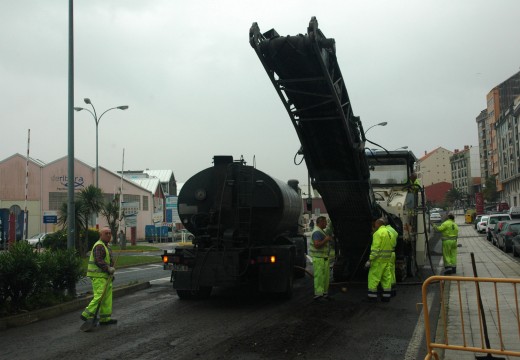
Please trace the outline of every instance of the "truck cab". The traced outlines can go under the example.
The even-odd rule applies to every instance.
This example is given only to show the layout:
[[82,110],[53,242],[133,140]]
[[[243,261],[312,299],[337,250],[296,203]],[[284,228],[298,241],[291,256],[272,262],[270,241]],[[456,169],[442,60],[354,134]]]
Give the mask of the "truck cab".
[[399,235],[396,251],[396,272],[401,280],[408,276],[414,276],[418,266],[424,265],[426,253],[425,238],[426,229],[425,227],[424,194],[422,186],[416,181],[412,182],[409,180],[414,171],[417,159],[411,151],[366,150],[366,154],[370,173],[370,182],[375,201],[386,215],[390,224],[398,231]]

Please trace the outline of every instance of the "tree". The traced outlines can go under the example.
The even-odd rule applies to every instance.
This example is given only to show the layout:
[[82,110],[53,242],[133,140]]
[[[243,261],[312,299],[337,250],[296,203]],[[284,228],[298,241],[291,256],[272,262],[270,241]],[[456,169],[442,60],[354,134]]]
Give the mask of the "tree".
[[101,213],[106,220],[109,227],[111,231],[114,244],[117,244],[118,239],[117,238],[117,234],[119,223],[121,219],[119,219],[119,194],[117,194],[112,201],[106,202],[101,210]]
[[490,202],[494,202],[498,199],[498,194],[496,186],[496,180],[495,176],[491,176],[486,178],[484,188],[482,192],[484,197],[485,201]]
[[[93,214],[98,214],[104,206],[104,202],[103,195],[101,189],[94,186],[94,185],[90,185],[80,191],[78,198],[83,204],[83,208],[82,210],[87,220],[89,220]],[[88,228],[88,221],[87,226]]]
[[463,194],[458,190],[455,188],[451,188],[446,194],[445,198],[448,203],[452,206],[455,204],[457,204],[463,198]]
[[[81,199],[75,199],[74,204],[75,212],[74,212],[76,228],[76,231],[74,235],[75,241],[75,246],[81,256],[85,256],[87,249],[87,244],[80,239],[81,230],[84,230],[88,228],[87,219],[88,219],[85,215],[84,204]],[[64,227],[68,227],[68,203],[64,201],[58,210],[58,224]]]
[[[89,186],[81,190],[74,203],[75,205],[75,222],[77,226],[77,230],[75,234],[75,240],[76,248],[81,256],[85,256],[88,250],[88,236],[89,220],[93,214],[99,213],[103,208],[103,196],[101,190],[93,185],[89,185]],[[68,204],[64,203],[60,206],[58,222],[63,226],[67,226],[67,218],[68,214],[67,212]]]

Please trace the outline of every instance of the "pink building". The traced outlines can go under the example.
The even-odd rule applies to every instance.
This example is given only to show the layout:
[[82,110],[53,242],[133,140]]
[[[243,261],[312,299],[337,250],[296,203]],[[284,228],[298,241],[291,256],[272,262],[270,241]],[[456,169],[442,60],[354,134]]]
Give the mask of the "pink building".
[[[67,201],[68,173],[67,169],[68,163],[66,156],[47,164],[35,159],[29,158],[27,196],[27,203],[25,199],[26,169],[26,157],[19,154],[15,154],[0,162],[0,209],[5,208],[15,211],[23,211],[26,203],[29,215],[27,237],[40,232],[52,232],[57,230],[57,224],[43,224],[43,215],[48,212],[57,211],[63,203]],[[164,196],[159,182],[156,189],[151,191],[127,179],[123,179],[123,202],[138,203],[137,226],[127,229],[127,238],[144,239],[145,235],[144,230],[146,225],[153,224],[154,207],[164,209]],[[115,193],[119,193],[121,182],[120,175],[99,166],[99,185],[106,200],[111,200]],[[95,183],[95,168],[79,160],[75,159],[74,171],[75,175],[74,183],[75,191],[78,192],[90,185]],[[106,225],[104,218],[99,215],[98,222],[100,226]]]

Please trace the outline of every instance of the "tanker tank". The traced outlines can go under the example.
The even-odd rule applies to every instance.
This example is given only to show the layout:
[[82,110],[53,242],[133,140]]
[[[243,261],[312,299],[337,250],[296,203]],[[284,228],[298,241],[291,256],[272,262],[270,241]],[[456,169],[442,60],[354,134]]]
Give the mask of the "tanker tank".
[[214,156],[214,166],[201,171],[193,176],[183,185],[178,198],[178,209],[180,218],[184,226],[199,239],[210,239],[211,245],[220,244],[222,239],[228,239],[232,238],[234,246],[244,246],[246,241],[250,245],[271,244],[278,235],[298,232],[297,224],[302,211],[302,201],[297,189],[297,181],[292,181],[293,187],[278,180],[251,166],[246,166],[243,160],[236,161],[230,156]]

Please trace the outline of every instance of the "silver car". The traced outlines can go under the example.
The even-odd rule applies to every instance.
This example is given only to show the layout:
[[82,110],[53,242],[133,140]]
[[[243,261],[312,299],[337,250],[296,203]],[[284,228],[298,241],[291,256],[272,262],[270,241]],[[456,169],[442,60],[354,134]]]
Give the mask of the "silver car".
[[48,234],[49,233],[40,233],[35,235],[34,235],[28,239],[27,240],[27,241],[30,245],[39,249],[43,247],[43,241]]

